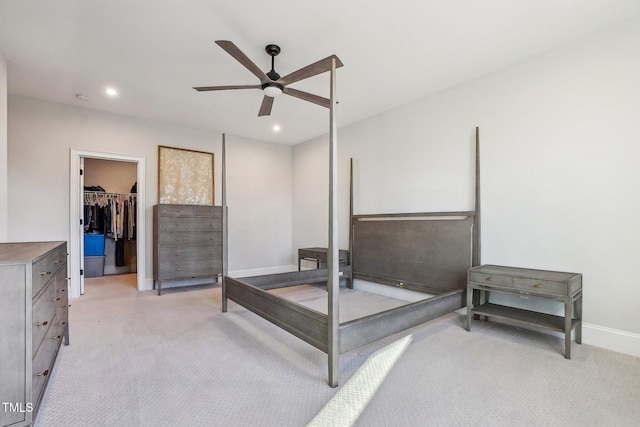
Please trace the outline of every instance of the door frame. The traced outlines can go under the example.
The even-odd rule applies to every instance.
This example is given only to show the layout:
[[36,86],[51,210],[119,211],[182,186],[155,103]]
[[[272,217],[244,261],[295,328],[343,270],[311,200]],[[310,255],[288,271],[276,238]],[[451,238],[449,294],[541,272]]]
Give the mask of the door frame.
[[81,188],[80,169],[84,158],[131,162],[136,163],[137,175],[137,208],[136,212],[137,286],[138,291],[146,290],[146,223],[145,178],[146,168],[144,156],[139,156],[84,150],[70,148],[70,175],[69,242],[69,270],[70,274],[69,293],[69,298],[78,298],[83,292],[82,285],[84,277],[79,275],[82,264],[81,240],[83,232],[80,220],[83,214],[81,210],[84,188]]

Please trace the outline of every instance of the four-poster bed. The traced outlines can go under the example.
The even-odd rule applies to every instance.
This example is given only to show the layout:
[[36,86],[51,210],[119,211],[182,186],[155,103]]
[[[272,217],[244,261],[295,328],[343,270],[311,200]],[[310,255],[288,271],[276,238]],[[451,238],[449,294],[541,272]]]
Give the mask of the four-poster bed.
[[[353,163],[351,167],[350,224],[350,265],[339,267],[337,236],[337,160],[335,110],[335,60],[331,66],[329,242],[327,254],[327,268],[242,278],[228,277],[225,147],[224,134],[222,148],[223,266],[222,289],[222,311],[226,312],[229,299],[271,322],[324,352],[328,355],[328,383],[332,388],[338,385],[340,354],[418,325],[464,307],[466,303],[466,273],[469,268],[479,264],[479,196],[478,133],[476,128],[476,189],[474,210],[461,212],[437,212],[371,215],[353,215]],[[422,300],[343,323],[338,322],[339,304],[338,300],[339,280],[346,279],[351,287],[353,278],[434,294]],[[327,283],[327,315],[267,291],[274,289],[312,283]]]

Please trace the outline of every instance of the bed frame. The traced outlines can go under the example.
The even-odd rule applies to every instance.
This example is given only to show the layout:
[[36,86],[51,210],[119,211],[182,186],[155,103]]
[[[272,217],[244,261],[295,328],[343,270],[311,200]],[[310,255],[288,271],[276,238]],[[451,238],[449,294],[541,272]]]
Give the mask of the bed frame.
[[369,215],[353,215],[353,161],[351,166],[350,225],[350,265],[341,267],[337,276],[352,288],[352,279],[358,279],[428,293],[425,299],[364,317],[337,324],[337,328],[331,328],[331,314],[338,311],[337,299],[333,305],[329,296],[329,313],[325,314],[268,292],[273,289],[305,284],[328,283],[331,276],[327,268],[242,278],[223,277],[222,311],[227,312],[227,298],[305,341],[329,355],[329,386],[338,386],[339,363],[331,363],[331,357],[368,344],[447,314],[466,306],[466,277],[468,268],[480,264],[480,220],[478,132],[476,128],[476,189],[474,210],[459,212],[433,212]]
[[[437,212],[365,215],[353,215],[353,162],[351,162],[350,193],[350,228],[349,249],[350,265],[339,267],[337,230],[337,156],[335,110],[335,60],[331,68],[330,125],[330,162],[329,235],[327,268],[242,278],[228,277],[228,245],[226,196],[225,135],[222,140],[223,267],[222,284],[222,311],[227,312],[227,300],[231,300],[328,354],[328,383],[332,388],[338,385],[340,354],[403,331],[466,306],[466,275],[469,268],[480,263],[479,133],[476,127],[475,210],[460,212]],[[347,280],[347,286],[353,287],[353,278],[429,293],[425,299],[343,323],[338,322],[339,300],[339,280]],[[327,315],[267,291],[273,289],[312,283],[326,283],[328,294]]]

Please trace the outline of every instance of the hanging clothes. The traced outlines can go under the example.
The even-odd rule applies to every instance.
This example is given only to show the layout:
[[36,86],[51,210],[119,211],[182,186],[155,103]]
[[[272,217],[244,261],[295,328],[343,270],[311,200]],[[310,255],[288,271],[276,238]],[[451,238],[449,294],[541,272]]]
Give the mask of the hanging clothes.
[[84,202],[84,226],[85,232],[97,232],[112,238],[116,241],[120,239],[135,240],[136,206],[136,201],[137,194],[106,193],[91,191],[85,191]]
[[84,228],[86,233],[95,233],[102,234],[112,241],[109,257],[115,255],[115,267],[127,267],[135,257],[135,243],[131,244],[136,238],[135,226],[136,222],[137,194],[108,193],[101,191],[90,191],[86,190],[84,194]]

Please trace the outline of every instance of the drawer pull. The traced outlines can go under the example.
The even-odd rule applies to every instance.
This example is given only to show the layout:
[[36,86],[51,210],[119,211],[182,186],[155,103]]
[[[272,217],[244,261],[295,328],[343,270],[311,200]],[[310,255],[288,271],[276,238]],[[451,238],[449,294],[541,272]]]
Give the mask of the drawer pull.
[[48,272],[43,272],[39,273],[42,275],[40,276],[49,275],[51,274],[51,271],[46,271]]
[[541,286],[541,284],[537,283],[532,287],[536,288],[540,288]]
[[49,372],[48,368],[47,370],[46,370],[43,372],[37,374],[37,376],[47,376]]
[[178,241],[181,239],[179,238],[174,239],[177,241]]
[[485,281],[491,282],[492,280],[492,278],[491,277],[487,277],[486,276]]
[[61,297],[56,297],[58,298],[53,298],[52,301],[56,302],[61,300]]
[[45,322],[38,322],[37,321],[36,326],[46,326],[48,323],[48,321],[43,321]]
[[66,292],[66,290],[64,287],[63,289],[59,289],[58,292]]
[[66,325],[67,322],[66,321],[63,321],[59,322],[59,325]]
[[181,269],[180,268],[176,268],[176,271],[181,271]]
[[51,338],[55,340],[62,338],[62,335],[58,335],[53,337]]

